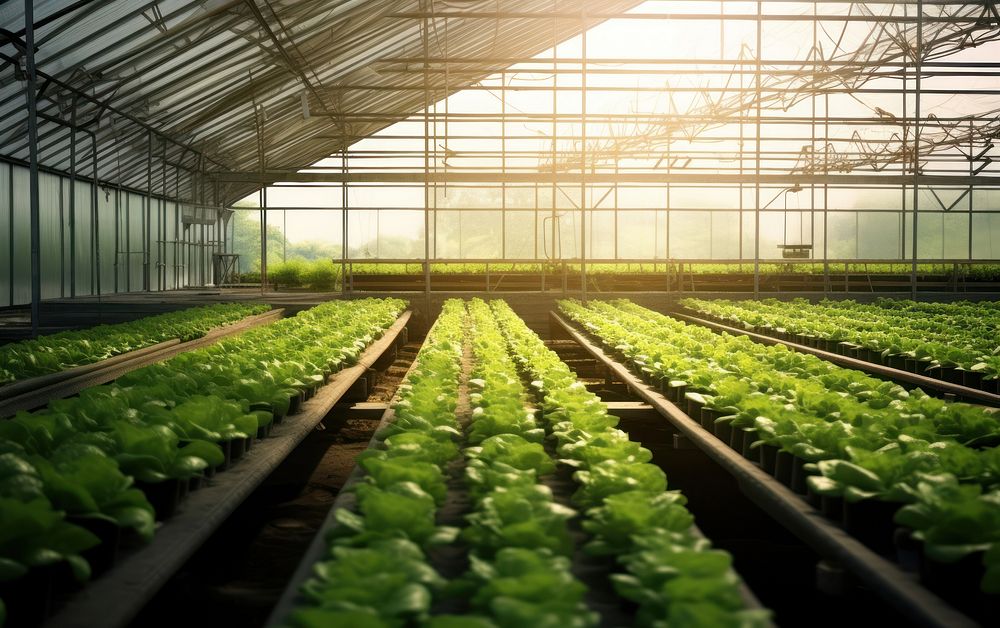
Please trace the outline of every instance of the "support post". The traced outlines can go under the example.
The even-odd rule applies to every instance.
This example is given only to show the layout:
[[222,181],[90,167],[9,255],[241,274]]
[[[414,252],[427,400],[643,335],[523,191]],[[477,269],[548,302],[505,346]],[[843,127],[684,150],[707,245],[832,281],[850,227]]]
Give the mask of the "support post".
[[[422,70],[424,109],[424,166],[423,170],[424,178],[423,184],[424,190],[424,254],[423,267],[425,299],[429,304],[430,290],[430,241],[431,235],[430,220],[431,194],[429,178],[431,141],[430,134],[430,113],[429,109],[431,104],[429,78],[429,60],[428,19],[425,15],[421,22],[421,40],[423,59]],[[421,0],[421,9],[426,11],[426,0]],[[434,226],[436,235],[436,220]]]
[[[581,141],[581,175],[585,175],[587,168],[587,42],[585,3],[581,11]],[[580,193],[580,207],[581,213],[580,240],[579,248],[581,273],[581,300],[585,303],[587,302],[586,241],[586,229],[588,208],[587,203],[587,183],[582,178]]]
[[[37,337],[39,333],[39,323],[41,292],[40,257],[40,203],[38,149],[37,89],[36,84],[37,80],[34,53],[33,0],[25,0],[25,48],[24,52],[27,78],[25,89],[26,96],[29,151],[29,196],[30,230],[31,304],[31,337]],[[12,214],[15,209],[11,207]]]
[[921,71],[923,48],[922,38],[923,22],[923,0],[917,0],[917,31],[916,46],[914,52],[914,70],[915,82],[914,95],[915,99],[914,112],[913,166],[913,220],[911,278],[911,298],[915,299],[917,295],[917,280],[918,238],[919,190],[920,152],[919,148],[921,123]]
[[756,55],[755,90],[756,105],[755,144],[755,215],[754,242],[754,266],[753,289],[754,298],[759,298],[760,290],[760,224],[761,202],[761,112],[761,78],[762,66],[761,62],[762,56],[762,1],[757,1],[756,30]]

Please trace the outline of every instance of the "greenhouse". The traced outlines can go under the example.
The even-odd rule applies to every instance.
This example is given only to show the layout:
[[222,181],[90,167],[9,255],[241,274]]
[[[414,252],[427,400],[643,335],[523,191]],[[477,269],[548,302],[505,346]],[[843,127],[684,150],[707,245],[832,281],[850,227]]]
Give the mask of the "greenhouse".
[[996,625],[1000,590],[1000,2],[759,0],[11,0],[0,10],[0,627],[100,628],[197,626],[455,628],[683,628],[880,625],[956,628]]

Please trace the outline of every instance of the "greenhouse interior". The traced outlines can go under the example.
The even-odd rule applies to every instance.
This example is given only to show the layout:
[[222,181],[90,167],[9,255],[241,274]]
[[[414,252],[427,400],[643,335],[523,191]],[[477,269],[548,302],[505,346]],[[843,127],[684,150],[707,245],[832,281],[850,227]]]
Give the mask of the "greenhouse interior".
[[0,0],[0,533],[0,627],[101,628],[233,625],[274,628],[728,628],[887,626],[954,628],[998,625],[1000,599],[1000,2],[771,0]]

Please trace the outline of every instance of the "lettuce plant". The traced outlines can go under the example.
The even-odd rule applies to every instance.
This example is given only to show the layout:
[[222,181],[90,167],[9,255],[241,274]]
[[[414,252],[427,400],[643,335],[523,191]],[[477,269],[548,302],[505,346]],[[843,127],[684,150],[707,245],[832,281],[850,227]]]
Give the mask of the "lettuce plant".
[[700,628],[762,626],[769,625],[768,612],[745,610],[731,566],[731,557],[725,552],[709,549],[702,544],[678,543],[674,534],[662,533],[637,538],[635,551],[620,558],[630,573],[612,575],[615,588],[620,595],[637,603],[639,607],[636,618],[636,625],[649,627],[679,625]]
[[494,490],[479,500],[476,511],[467,516],[467,526],[462,532],[462,537],[480,555],[489,556],[503,548],[516,547],[531,549],[545,548],[557,554],[569,554],[574,547],[565,522],[576,514],[575,510],[553,502],[551,490],[543,485],[523,485]]
[[912,490],[914,502],[902,507],[895,515],[896,522],[913,530],[913,536],[922,542],[925,555],[932,560],[945,563],[953,563],[970,554],[982,553],[986,572],[981,584],[984,592],[993,594],[1000,593],[997,571],[1000,567],[1000,507],[1000,487],[986,492],[978,485],[960,483],[953,475],[925,475]]
[[534,626],[546,628],[585,628],[598,625],[598,616],[586,606],[584,599],[586,588],[572,576],[567,558],[552,555],[547,550],[515,548],[506,548],[499,551],[492,561],[471,556],[471,567],[468,576],[473,592],[470,603],[473,609],[488,612],[500,628],[519,628],[525,626]]
[[444,581],[428,563],[420,548],[413,543],[403,539],[377,539],[363,547],[332,546],[328,560],[317,563],[313,569],[313,576],[302,586],[302,596],[312,606],[295,611],[290,618],[290,624],[305,627],[328,625],[327,621],[357,618],[374,626],[365,615],[374,615],[389,623],[425,617],[430,609],[432,592],[444,587]]

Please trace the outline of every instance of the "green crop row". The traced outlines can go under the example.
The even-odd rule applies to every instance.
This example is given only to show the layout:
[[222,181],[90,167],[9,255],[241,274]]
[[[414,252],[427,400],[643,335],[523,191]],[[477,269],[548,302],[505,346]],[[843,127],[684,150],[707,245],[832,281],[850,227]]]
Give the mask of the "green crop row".
[[761,301],[740,301],[685,299],[679,303],[690,310],[718,318],[743,328],[756,330],[766,334],[795,334],[873,351],[885,358],[899,356],[916,360],[924,370],[932,374],[946,368],[956,368],[980,374],[985,381],[1000,378],[1000,310],[994,302],[924,303],[882,299],[873,304],[825,300],[814,305],[804,298],[783,302],[772,299]]
[[433,596],[444,590],[446,582],[431,566],[422,548],[454,539],[457,530],[436,526],[435,517],[446,493],[445,468],[460,455],[455,440],[461,433],[455,414],[461,373],[466,310],[460,301],[446,301],[393,405],[394,418],[375,434],[382,446],[364,452],[359,463],[367,474],[356,486],[351,505],[335,510],[336,524],[328,536],[328,554],[313,567],[313,575],[301,588],[302,601],[287,619],[290,625],[302,627],[337,626],[375,627],[403,625],[408,619],[427,616]]
[[[623,571],[611,576],[620,596],[639,604],[637,626],[753,626],[767,623],[766,611],[747,611],[728,554],[713,549],[695,532],[682,495],[666,489],[664,472],[649,462],[652,454],[615,427],[617,420],[503,302],[486,303],[475,298],[467,307],[460,301],[447,301],[394,406],[395,418],[377,432],[381,445],[361,455],[365,476],[345,498],[349,505],[334,512],[336,524],[328,536],[328,556],[314,566],[314,575],[302,588],[299,606],[286,621],[300,628],[329,625],[382,626],[420,625],[435,628],[594,627],[601,619],[585,602],[587,587],[573,575],[573,562],[578,549],[567,523],[582,513],[588,541],[583,551],[602,556],[617,556]],[[462,474],[470,503],[460,530],[437,525],[441,507],[449,502],[448,474]],[[468,570],[445,581],[435,568],[440,544],[447,542],[468,555]],[[577,487],[572,508],[557,501],[549,486],[558,459],[573,469]],[[468,358],[467,399],[461,392],[463,353]],[[542,405],[543,423],[528,406],[534,396]],[[521,377],[535,378],[529,396]],[[450,604],[450,612],[435,612],[436,603]],[[456,461],[460,445],[465,466]]]
[[746,609],[728,552],[712,549],[710,542],[695,532],[693,518],[684,506],[686,500],[678,491],[667,491],[667,478],[661,469],[650,462],[652,454],[616,427],[619,419],[607,413],[607,407],[579,381],[566,364],[501,300],[491,304],[513,355],[523,372],[533,378],[532,385],[540,398],[544,421],[562,460],[576,469],[573,477],[579,486],[572,501],[585,512],[583,528],[591,537],[585,549],[591,554],[615,557],[622,570],[611,577],[616,593],[638,605],[636,626],[672,625],[696,627],[768,625],[768,611]]
[[[268,266],[268,279],[270,283],[282,288],[308,287],[314,290],[330,290],[338,287],[341,277],[341,264],[328,259],[308,260],[294,259]],[[259,282],[259,273],[256,280]]]
[[67,564],[78,581],[87,581],[92,568],[83,554],[96,548],[102,539],[94,532],[111,526],[147,541],[154,535],[154,516],[167,517],[171,504],[156,497],[167,493],[177,497],[181,487],[228,463],[241,449],[287,413],[294,398],[321,385],[331,373],[356,360],[361,351],[397,318],[405,302],[375,299],[326,303],[291,318],[253,329],[220,342],[129,373],[111,384],[86,389],[77,397],[51,401],[47,408],[0,422],[0,584],[10,586],[35,571]]
[[[651,262],[588,262],[586,266],[588,274],[638,274],[675,273],[682,271],[687,274],[730,274],[751,275],[755,272],[753,260],[741,264],[719,263],[686,263],[681,260]],[[541,273],[581,272],[579,263],[541,263],[497,261],[488,263],[454,263],[430,262],[430,272],[435,275],[499,273]],[[402,263],[381,263],[354,261],[348,263],[348,272],[356,276],[379,274],[396,275],[422,275],[424,271],[422,262]],[[764,275],[787,274],[823,275],[825,265],[820,261],[815,262],[790,264],[767,262],[759,264],[759,272]],[[901,262],[868,264],[846,263],[847,273],[864,274],[909,275],[913,264]],[[960,276],[975,280],[995,280],[1000,278],[1000,265],[969,262],[957,265]],[[950,275],[955,269],[953,264],[917,264],[917,273],[923,275]],[[830,263],[829,268],[831,274],[844,274],[845,263]],[[341,261],[333,260],[339,274]],[[273,271],[268,271],[273,280]]]
[[686,324],[625,301],[580,303],[565,300],[559,304],[563,312],[629,362],[636,373],[653,383],[678,391],[721,423],[747,435],[761,451],[762,462],[768,449],[792,456],[808,476],[806,486],[814,497],[842,500],[848,504],[886,504],[898,524],[909,529],[928,560],[946,564],[972,560],[983,592],[1000,594],[1000,448],[1000,423],[994,410],[931,398],[918,389],[910,390],[781,346],[764,346],[741,336],[720,335],[700,326]]
[[40,375],[57,372],[71,367],[94,363],[111,357],[157,344],[175,338],[186,341],[204,336],[211,329],[236,322],[248,316],[265,312],[271,308],[267,305],[228,303],[193,308],[162,314],[124,323],[98,326],[83,330],[61,332],[11,344],[0,346],[0,385]]

